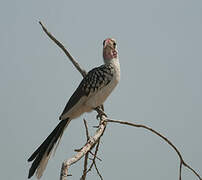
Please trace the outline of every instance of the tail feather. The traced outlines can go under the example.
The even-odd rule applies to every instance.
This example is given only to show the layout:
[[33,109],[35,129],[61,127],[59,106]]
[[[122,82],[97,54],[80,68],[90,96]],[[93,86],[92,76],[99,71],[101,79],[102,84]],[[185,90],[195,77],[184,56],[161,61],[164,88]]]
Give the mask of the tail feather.
[[[55,151],[56,149],[58,144],[63,134],[65,128],[66,128],[70,121],[69,119],[64,119],[66,120],[62,120],[45,140],[30,157],[28,160],[28,162],[33,161],[33,162],[30,168],[28,178],[32,177],[34,174],[36,170],[37,170],[36,174],[38,179],[42,176],[43,172],[45,169],[51,154],[55,146]],[[56,147],[55,145],[56,143]]]
[[49,158],[50,160],[51,153],[48,154],[47,151],[46,151],[42,159],[41,158],[41,163],[40,161],[39,165],[36,170],[36,175],[37,179],[40,179],[43,174],[44,171],[47,165]]

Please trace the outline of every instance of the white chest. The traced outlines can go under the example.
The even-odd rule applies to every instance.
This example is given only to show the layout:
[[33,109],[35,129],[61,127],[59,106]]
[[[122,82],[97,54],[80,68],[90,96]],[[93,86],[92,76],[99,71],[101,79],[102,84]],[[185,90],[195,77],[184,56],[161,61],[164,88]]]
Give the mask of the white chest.
[[96,93],[90,97],[89,98],[86,103],[87,106],[91,108],[94,108],[103,104],[107,98],[114,89],[118,83],[120,79],[120,68],[118,60],[116,60],[113,65],[114,67],[114,71],[115,69],[113,76],[113,77],[110,83],[106,86],[101,89]]

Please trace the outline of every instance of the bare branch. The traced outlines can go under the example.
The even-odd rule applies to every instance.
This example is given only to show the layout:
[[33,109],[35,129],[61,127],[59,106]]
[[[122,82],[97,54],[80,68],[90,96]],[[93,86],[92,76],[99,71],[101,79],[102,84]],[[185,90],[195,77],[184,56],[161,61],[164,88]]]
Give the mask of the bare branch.
[[97,144],[96,147],[94,156],[92,164],[94,164],[96,171],[99,176],[101,180],[103,180],[103,179],[97,167],[96,163],[96,159],[99,147],[100,143],[100,139],[99,139]]
[[84,163],[84,167],[83,174],[81,178],[81,180],[85,180],[86,179],[87,171],[88,160],[89,152],[87,152],[85,156]]
[[93,161],[95,164],[95,160],[96,160],[99,147],[100,143],[100,139],[99,139],[97,144],[96,147],[94,155]]
[[73,64],[76,68],[81,74],[84,78],[85,77],[87,73],[86,72],[84,69],[82,69],[78,63],[71,55],[66,49],[62,43],[61,43],[49,32],[48,31],[44,25],[43,25],[41,21],[39,21],[39,23],[41,26],[43,30],[48,36],[51,40],[55,42],[63,51]]
[[68,170],[70,166],[78,161],[88,152],[93,148],[103,134],[107,124],[106,120],[105,122],[106,117],[104,116],[102,116],[102,122],[100,124],[99,128],[97,129],[95,134],[93,135],[95,136],[90,137],[90,138],[86,144],[84,145],[82,149],[71,158],[63,162],[61,171],[60,180],[67,180]]
[[[84,161],[84,167],[83,174],[81,178],[81,180],[85,180],[86,179],[87,171],[88,159],[89,153],[90,151],[86,153]],[[87,140],[88,141],[90,137],[89,136],[88,128],[87,123],[85,119],[83,119],[85,127],[86,132],[86,136]]]
[[[94,153],[92,153],[90,150],[89,152],[91,155],[100,161],[102,161],[102,159],[95,155]],[[91,160],[93,160],[93,158],[91,158]],[[90,158],[89,158],[90,159]]]
[[91,152],[89,152],[93,154],[93,158],[92,159],[91,158],[92,162],[89,169],[88,168],[87,174],[90,170],[91,172],[91,170],[93,166],[96,162],[97,154],[100,142],[100,139],[99,139],[96,146],[95,153],[94,154]]
[[179,174],[179,180],[181,180],[182,167],[182,161],[180,159],[180,163]]
[[201,180],[202,180],[202,179],[198,173],[190,166],[183,161],[182,164],[189,169]]
[[180,171],[179,180],[181,180],[181,166],[183,165],[189,169],[201,180],[202,180],[198,173],[192,168],[187,164],[185,162],[182,157],[181,153],[180,152],[173,143],[164,136],[155,130],[147,126],[139,124],[136,124],[128,122],[116,120],[108,119],[104,120],[107,122],[117,123],[131,126],[135,127],[142,128],[146,129],[157,135],[167,142],[176,152],[178,154],[180,161]]
[[103,178],[97,167],[96,163],[94,163],[94,165],[98,175],[99,175],[100,179],[103,180]]
[[87,123],[85,119],[83,119],[85,127],[86,132],[87,142],[89,139],[89,135]]

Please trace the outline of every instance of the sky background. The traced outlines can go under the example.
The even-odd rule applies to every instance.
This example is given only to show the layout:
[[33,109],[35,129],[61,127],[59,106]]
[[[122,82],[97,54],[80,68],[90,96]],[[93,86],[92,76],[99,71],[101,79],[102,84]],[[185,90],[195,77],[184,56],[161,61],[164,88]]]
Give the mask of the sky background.
[[[58,119],[67,101],[81,80],[81,76],[64,54],[44,33],[38,23],[40,19],[46,26],[65,46],[78,61],[82,67],[88,71],[94,67],[102,64],[102,43],[105,38],[110,37],[116,38],[118,46],[121,68],[121,81],[116,89],[105,103],[105,110],[110,118],[148,125],[163,134],[178,147],[186,162],[196,170],[202,176],[202,85],[202,0],[196,0],[140,0],[123,1],[109,0],[86,0],[34,1],[21,0],[19,1],[5,0],[0,2],[0,50],[0,114],[1,118],[0,135],[1,146],[0,151],[0,178],[5,180],[18,179],[27,179],[28,172],[30,165],[27,160],[30,155],[42,142],[58,123]],[[100,171],[105,180],[112,179],[133,179],[178,180],[179,160],[175,152],[163,141],[155,135],[145,130],[113,124],[109,124],[103,138],[99,151],[99,156],[103,162],[97,162]],[[90,128],[98,123],[95,119],[95,112],[84,115],[71,123],[65,133],[54,157],[50,161],[41,180],[59,179],[61,165],[64,160],[75,154],[74,149],[79,148],[85,143],[86,138],[82,118],[86,117]],[[69,179],[79,179],[83,169],[83,159],[70,168],[70,173],[74,176]],[[183,180],[193,180],[197,179],[189,170],[183,168],[182,176]],[[88,180],[95,180],[99,178],[94,170],[88,174]],[[91,128],[91,134],[95,130]]]

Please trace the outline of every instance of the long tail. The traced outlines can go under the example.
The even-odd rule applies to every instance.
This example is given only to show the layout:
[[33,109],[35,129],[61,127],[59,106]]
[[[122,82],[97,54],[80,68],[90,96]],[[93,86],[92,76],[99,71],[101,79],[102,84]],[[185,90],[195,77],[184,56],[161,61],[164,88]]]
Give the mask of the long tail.
[[30,157],[28,160],[28,162],[34,161],[33,162],[30,169],[29,168],[29,173],[28,178],[31,178],[34,174],[36,170],[36,175],[39,180],[45,169],[51,154],[52,151],[55,147],[55,151],[56,149],[58,144],[63,134],[65,128],[66,128],[70,121],[69,117],[68,119],[62,120],[60,122],[47,138],[45,140]]

